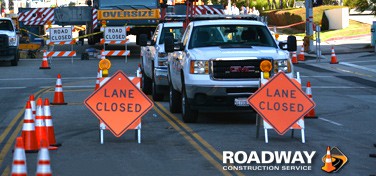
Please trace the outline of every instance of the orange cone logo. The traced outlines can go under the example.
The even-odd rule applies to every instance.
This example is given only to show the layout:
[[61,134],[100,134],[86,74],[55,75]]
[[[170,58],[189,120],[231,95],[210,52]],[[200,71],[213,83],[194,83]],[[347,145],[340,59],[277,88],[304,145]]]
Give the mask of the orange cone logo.
[[324,164],[322,167],[322,170],[328,173],[335,172],[337,172],[347,163],[348,159],[337,147],[332,147],[332,150],[328,145],[326,155],[323,156],[322,160]]

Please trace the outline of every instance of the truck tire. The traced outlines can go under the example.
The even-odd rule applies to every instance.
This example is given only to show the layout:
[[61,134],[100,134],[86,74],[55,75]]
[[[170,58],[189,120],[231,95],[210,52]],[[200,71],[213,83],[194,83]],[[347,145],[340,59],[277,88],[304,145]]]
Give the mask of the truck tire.
[[156,93],[158,92],[157,89],[157,85],[155,83],[155,79],[153,79],[152,84],[152,97],[154,101],[159,101],[163,100],[164,96],[164,95],[160,93]]
[[198,111],[196,110],[192,110],[189,103],[186,93],[185,89],[183,86],[182,93],[182,100],[181,98],[182,104],[182,117],[184,122],[187,123],[196,123],[198,118]]
[[141,79],[142,91],[146,94],[151,94],[152,88],[152,80],[148,77],[146,75],[143,70],[142,72],[142,81]]
[[182,101],[181,103],[182,98],[180,92],[176,91],[173,87],[172,83],[170,81],[169,86],[169,108],[171,113],[180,113],[182,110]]
[[13,60],[11,60],[11,66],[17,66],[18,64],[19,58],[19,54],[18,50],[17,50]]

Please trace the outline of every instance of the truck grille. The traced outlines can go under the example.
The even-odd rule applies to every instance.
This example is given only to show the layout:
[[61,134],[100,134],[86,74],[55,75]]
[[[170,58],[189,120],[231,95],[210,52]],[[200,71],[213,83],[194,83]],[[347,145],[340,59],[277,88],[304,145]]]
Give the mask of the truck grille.
[[0,49],[8,49],[9,41],[8,36],[3,34],[0,34]]
[[211,77],[214,79],[245,79],[256,78],[260,78],[260,68],[259,66],[262,60],[263,59],[257,59],[235,60],[223,60],[217,59],[219,60],[211,60]]

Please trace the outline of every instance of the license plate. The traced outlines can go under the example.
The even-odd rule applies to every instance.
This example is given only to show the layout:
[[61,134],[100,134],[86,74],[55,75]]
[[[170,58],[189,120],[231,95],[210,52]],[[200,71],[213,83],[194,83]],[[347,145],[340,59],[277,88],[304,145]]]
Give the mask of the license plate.
[[249,106],[248,102],[247,101],[248,98],[235,98],[234,101],[234,105],[236,106],[245,107]]

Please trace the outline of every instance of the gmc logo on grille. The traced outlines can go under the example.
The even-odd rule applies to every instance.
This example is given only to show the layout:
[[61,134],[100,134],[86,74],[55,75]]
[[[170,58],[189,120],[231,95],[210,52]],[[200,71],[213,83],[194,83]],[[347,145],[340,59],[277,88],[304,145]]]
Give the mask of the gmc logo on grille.
[[253,69],[256,67],[252,66],[231,66],[230,68],[230,72],[233,73],[237,73],[242,72],[240,73],[248,72],[252,72],[256,71]]

